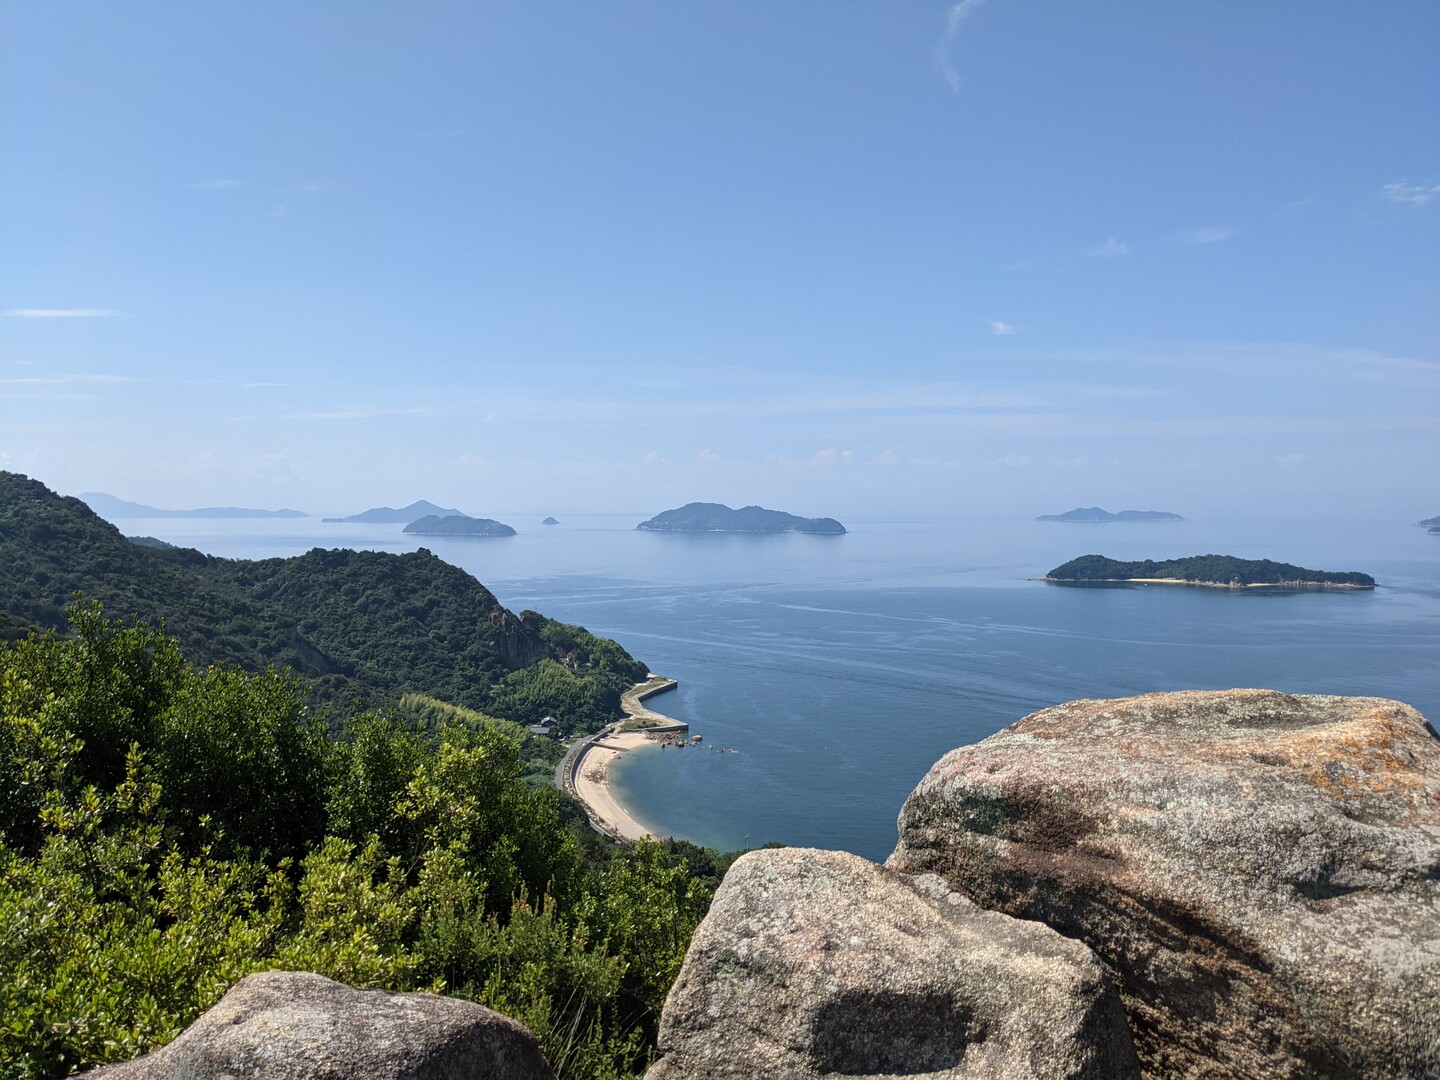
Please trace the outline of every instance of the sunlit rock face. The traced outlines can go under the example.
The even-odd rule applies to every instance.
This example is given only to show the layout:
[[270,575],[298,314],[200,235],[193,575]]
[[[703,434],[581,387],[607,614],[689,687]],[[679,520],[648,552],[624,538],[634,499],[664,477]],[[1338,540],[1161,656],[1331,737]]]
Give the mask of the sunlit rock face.
[[907,874],[934,874],[982,907],[1045,924],[1093,949],[1118,982],[1144,1075],[1162,1077],[1402,1077],[1440,1075],[1440,740],[1416,710],[1386,699],[1296,696],[1258,690],[1156,694],[1109,701],[1077,701],[1036,713],[978,744],[953,751],[935,765],[907,801],[900,817],[900,841],[887,866]]
[[97,1080],[200,1080],[204,1078],[253,1077],[268,1080],[454,1080],[476,1076],[494,1080],[555,1080],[532,1034],[519,1023],[476,1004],[430,994],[355,989],[312,973],[275,971],[251,975],[237,984],[173,1042],[150,1055],[84,1074]]
[[821,1077],[1044,1078],[1122,1078],[1136,1075],[1136,1063],[1123,1012],[1105,971],[1088,948],[1038,924],[982,910],[931,875],[903,876],[848,854],[802,848],[750,852],[731,867],[693,944],[665,1007],[660,1037],[661,1060],[648,1072],[648,1080],[687,1078]]

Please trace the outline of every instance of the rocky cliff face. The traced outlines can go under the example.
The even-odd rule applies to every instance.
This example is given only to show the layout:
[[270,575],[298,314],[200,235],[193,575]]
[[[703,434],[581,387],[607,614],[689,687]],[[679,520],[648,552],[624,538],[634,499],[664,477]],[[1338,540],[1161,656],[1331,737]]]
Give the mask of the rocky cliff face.
[[[769,1074],[967,1077],[1126,1075],[1133,1059],[1144,1077],[1440,1077],[1440,740],[1413,708],[1381,699],[1288,696],[1267,691],[1229,691],[1076,702],[1043,711],[939,761],[904,805],[898,846],[884,869],[825,853],[762,853],[737,863],[700,930],[666,1007],[654,1080]],[[1126,1031],[1109,1024],[1109,993],[1119,993]],[[1049,1043],[1037,1038],[1050,1017]]]
[[982,910],[930,874],[911,879],[844,853],[800,849],[753,851],[732,865],[692,945],[664,1012],[661,1043],[666,1055],[648,1074],[649,1080],[892,1076],[1030,1078],[1036,1077],[1121,1078],[1136,1076],[1136,1061],[1118,996],[1091,950],[1041,925]]

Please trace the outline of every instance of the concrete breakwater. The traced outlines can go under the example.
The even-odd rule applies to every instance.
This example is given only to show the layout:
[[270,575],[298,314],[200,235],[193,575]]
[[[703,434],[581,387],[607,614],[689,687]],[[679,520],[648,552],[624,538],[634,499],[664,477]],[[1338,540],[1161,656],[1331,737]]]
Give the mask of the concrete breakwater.
[[592,827],[603,834],[632,842],[653,835],[652,830],[635,819],[619,801],[609,780],[609,768],[623,754],[639,747],[673,739],[689,731],[689,725],[646,707],[645,701],[678,686],[677,681],[652,675],[647,681],[637,684],[621,696],[625,718],[608,726],[598,733],[576,743],[556,767],[555,782],[557,787],[574,795],[585,808]]

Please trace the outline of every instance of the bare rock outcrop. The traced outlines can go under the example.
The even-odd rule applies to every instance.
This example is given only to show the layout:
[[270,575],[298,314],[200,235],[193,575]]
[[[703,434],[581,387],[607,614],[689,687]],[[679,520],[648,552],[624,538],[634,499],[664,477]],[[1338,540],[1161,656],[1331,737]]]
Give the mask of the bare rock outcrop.
[[848,854],[800,848],[750,852],[731,867],[695,937],[664,1009],[659,1039],[662,1056],[646,1080],[923,1076],[941,1080],[1045,1080],[1049,1078],[1121,1078],[1137,1075],[1134,1053],[1119,999],[1091,950],[1044,927],[980,909],[930,874],[911,879]]
[[1043,923],[1088,945],[1117,977],[1144,1073],[1148,1077],[1440,1077],[1440,740],[1416,710],[1385,699],[1294,696],[1259,690],[1157,694],[1121,700],[1073,702],[1034,714],[976,745],[951,752],[934,767],[906,802],[900,817],[900,843],[887,865],[897,872],[936,875],[983,907]]
[[98,1080],[214,1080],[227,1076],[262,1080],[458,1080],[554,1080],[531,1032],[519,1023],[476,1004],[429,994],[357,990],[315,974],[273,971],[247,976],[171,1043],[152,1054],[85,1074]]

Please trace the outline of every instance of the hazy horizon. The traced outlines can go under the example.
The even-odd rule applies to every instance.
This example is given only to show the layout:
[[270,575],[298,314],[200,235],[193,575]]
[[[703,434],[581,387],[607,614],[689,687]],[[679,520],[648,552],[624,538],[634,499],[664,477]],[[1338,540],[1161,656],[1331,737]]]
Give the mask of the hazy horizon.
[[476,514],[640,514],[702,500],[839,518],[1050,514],[1085,505],[1203,515],[1375,516],[1407,525],[1440,510],[1440,101],[1433,75],[1440,7],[1432,4],[1085,5],[1007,0],[885,4],[375,5],[11,2],[0,3],[0,232],[0,463],[67,495],[95,491],[166,509],[237,506],[344,514],[423,499]]

